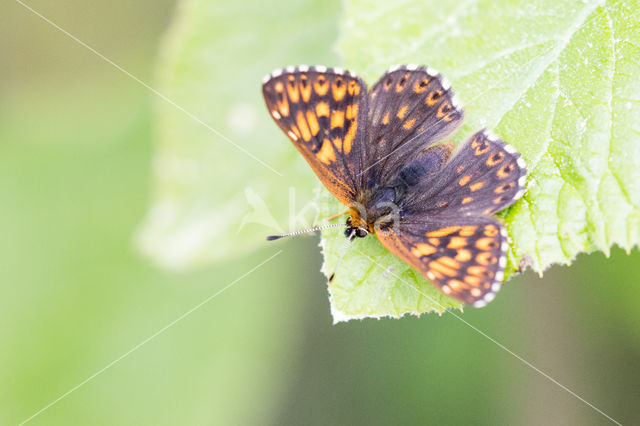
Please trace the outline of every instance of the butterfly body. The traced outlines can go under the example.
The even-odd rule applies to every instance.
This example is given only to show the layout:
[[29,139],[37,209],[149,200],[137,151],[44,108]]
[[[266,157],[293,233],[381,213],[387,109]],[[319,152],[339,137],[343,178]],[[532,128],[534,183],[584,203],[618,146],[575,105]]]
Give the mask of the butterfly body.
[[408,65],[391,68],[369,90],[364,82],[352,73],[340,69],[300,66],[275,71],[264,79],[263,92],[267,107],[275,121],[288,136],[329,191],[350,209],[345,235],[350,238],[375,234],[388,249],[414,267],[446,294],[475,306],[482,306],[491,300],[501,285],[508,247],[506,231],[503,224],[491,215],[516,201],[523,194],[526,171],[524,161],[516,150],[487,131],[477,132],[454,152],[453,143],[439,143],[462,123],[463,112],[448,82],[431,68]]
[[433,147],[426,150],[401,169],[389,181],[360,191],[350,209],[350,216],[346,221],[347,229],[344,234],[349,237],[353,230],[356,237],[364,237],[371,233],[391,230],[398,223],[400,216],[407,216],[405,202],[413,187],[434,175],[450,156],[453,147],[452,143]]

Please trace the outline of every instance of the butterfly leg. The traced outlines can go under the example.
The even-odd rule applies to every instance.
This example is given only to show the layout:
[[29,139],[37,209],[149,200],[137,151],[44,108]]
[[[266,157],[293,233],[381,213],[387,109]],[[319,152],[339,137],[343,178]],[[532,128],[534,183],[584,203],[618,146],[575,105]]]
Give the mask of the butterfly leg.
[[333,220],[344,215],[349,213],[351,211],[347,210],[340,213],[333,215],[326,220],[330,221]]

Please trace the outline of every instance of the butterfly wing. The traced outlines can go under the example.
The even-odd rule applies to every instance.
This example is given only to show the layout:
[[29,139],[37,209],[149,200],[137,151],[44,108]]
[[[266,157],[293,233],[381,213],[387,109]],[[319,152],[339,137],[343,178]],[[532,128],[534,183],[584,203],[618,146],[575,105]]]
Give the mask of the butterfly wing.
[[329,191],[344,204],[348,205],[355,200],[357,188],[357,177],[360,173],[365,154],[364,149],[368,112],[368,91],[363,81],[349,72],[331,68],[299,66],[275,71],[264,79],[263,90],[264,99],[271,115],[279,126],[291,140]]
[[462,123],[463,111],[452,91],[449,82],[432,69],[413,65],[392,68],[386,72],[371,89],[369,114],[370,134],[367,150],[363,187],[371,187],[378,183],[385,183],[418,152],[443,139]]
[[526,173],[526,164],[520,155],[514,148],[485,130],[483,130],[473,135],[445,165],[435,174],[411,188],[402,207],[407,215],[420,217],[425,215],[447,217],[474,214],[490,215],[507,207],[521,197],[525,189]]
[[498,220],[490,215],[511,205],[523,194],[526,176],[525,163],[514,148],[485,131],[480,131],[462,146],[439,170],[413,186],[409,185],[407,194],[401,206],[400,221],[393,230],[376,233],[382,243],[390,250],[422,273],[446,294],[473,306],[483,306],[494,297],[502,282],[508,246],[505,228]]
[[501,286],[506,259],[505,255],[508,247],[506,233],[502,224],[495,218],[487,216],[474,216],[470,215],[454,218],[432,219],[402,218],[393,230],[384,231],[376,234],[381,242],[392,252],[420,272],[444,293],[467,304],[480,307],[491,301]]

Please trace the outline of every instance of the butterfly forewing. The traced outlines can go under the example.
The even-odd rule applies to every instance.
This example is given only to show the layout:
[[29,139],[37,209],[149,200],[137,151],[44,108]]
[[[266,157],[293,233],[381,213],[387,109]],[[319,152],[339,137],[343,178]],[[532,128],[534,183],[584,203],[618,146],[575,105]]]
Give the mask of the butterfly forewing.
[[428,146],[440,141],[453,131],[462,122],[463,112],[446,79],[442,78],[437,72],[429,68],[408,65],[389,70],[371,89],[370,99],[370,142],[367,147],[367,171],[368,187],[373,183],[386,182],[417,153]]
[[361,171],[364,154],[363,148],[368,112],[368,95],[366,85],[358,78],[340,70],[321,67],[309,67],[302,66],[282,71],[278,70],[267,77],[263,85],[263,93],[268,109],[276,122],[292,141],[321,180],[334,196],[347,205],[355,199],[357,189],[356,178]]

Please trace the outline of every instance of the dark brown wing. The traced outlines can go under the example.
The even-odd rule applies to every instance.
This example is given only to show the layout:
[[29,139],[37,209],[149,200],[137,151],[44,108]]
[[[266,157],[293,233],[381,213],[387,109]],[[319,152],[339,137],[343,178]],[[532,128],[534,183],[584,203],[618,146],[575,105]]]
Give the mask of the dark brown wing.
[[489,215],[508,207],[521,197],[525,189],[526,173],[526,165],[520,154],[513,147],[483,129],[472,136],[437,173],[409,189],[403,207],[405,215],[421,217],[425,215],[443,217],[477,214]]
[[349,205],[354,201],[358,187],[357,178],[362,169],[368,114],[368,94],[366,86],[361,80],[349,72],[334,68],[298,66],[275,71],[266,77],[263,86],[263,95],[270,113],[278,125],[292,141],[330,192],[344,204]]
[[387,71],[371,89],[369,118],[370,126],[365,169],[363,176],[363,186],[368,187],[386,183],[419,152],[433,144],[442,140],[463,122],[463,111],[452,91],[448,81],[431,68],[414,65],[394,67]]

